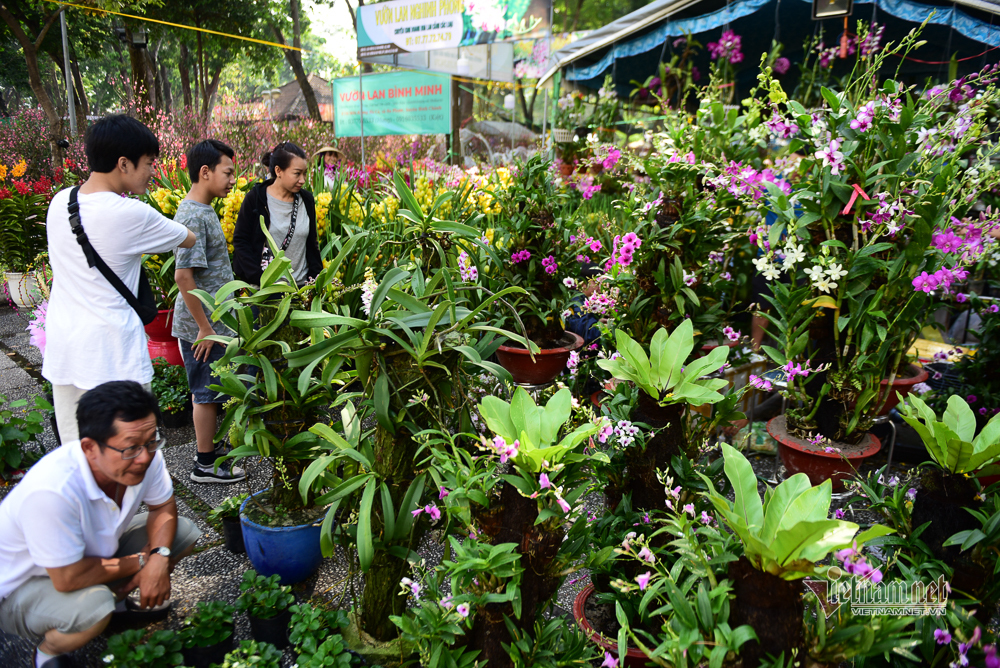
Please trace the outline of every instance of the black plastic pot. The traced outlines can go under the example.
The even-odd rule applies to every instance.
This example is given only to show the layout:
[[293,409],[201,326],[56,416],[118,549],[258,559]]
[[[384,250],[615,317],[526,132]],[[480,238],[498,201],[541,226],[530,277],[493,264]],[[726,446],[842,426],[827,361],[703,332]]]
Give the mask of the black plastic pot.
[[174,429],[186,427],[192,424],[193,406],[189,397],[185,408],[180,411],[175,413],[163,412],[162,417],[164,427]]
[[266,642],[274,645],[277,649],[282,650],[289,646],[288,629],[291,617],[291,611],[287,609],[272,618],[264,619],[249,615],[250,624],[252,637],[259,642]]
[[235,554],[241,554],[245,553],[245,547],[243,537],[242,525],[240,520],[237,516],[236,518],[222,518],[224,540],[226,549]]
[[186,665],[192,668],[209,668],[214,664],[222,664],[227,653],[233,650],[234,646],[234,634],[232,631],[228,638],[216,644],[204,647],[185,648],[181,651]]

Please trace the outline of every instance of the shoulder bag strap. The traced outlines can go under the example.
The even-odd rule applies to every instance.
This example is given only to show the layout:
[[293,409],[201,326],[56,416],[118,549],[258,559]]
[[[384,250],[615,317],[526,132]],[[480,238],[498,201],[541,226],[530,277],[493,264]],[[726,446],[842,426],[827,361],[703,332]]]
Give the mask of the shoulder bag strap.
[[293,205],[291,213],[289,228],[286,236],[280,246],[280,250],[285,251],[288,247],[295,231],[297,214],[300,198],[298,194],[293,196]]
[[93,247],[81,223],[79,212],[79,205],[77,197],[80,186],[76,186],[70,191],[68,208],[70,224],[78,242],[82,248],[89,267],[96,267],[100,272],[138,314],[142,308],[137,298],[99,255]]

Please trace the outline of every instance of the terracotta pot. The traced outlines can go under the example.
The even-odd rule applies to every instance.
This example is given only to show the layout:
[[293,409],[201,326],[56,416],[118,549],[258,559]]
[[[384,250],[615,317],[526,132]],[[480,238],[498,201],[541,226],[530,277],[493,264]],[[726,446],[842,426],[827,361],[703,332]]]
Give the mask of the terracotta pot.
[[727,341],[722,344],[716,341],[703,344],[698,354],[698,357],[702,357],[708,354],[713,350],[721,345],[727,346],[731,351],[736,349],[740,345],[740,341]]
[[551,382],[565,369],[570,353],[582,347],[584,342],[583,338],[573,332],[564,332],[560,347],[542,349],[536,354],[534,363],[525,348],[501,345],[498,349],[496,354],[500,364],[513,376],[514,382],[519,384],[542,385]]
[[173,320],[173,309],[160,309],[155,319],[149,324],[144,326],[145,331],[151,340],[160,341],[176,341],[177,339],[171,335],[171,331]]
[[[585,605],[590,596],[594,593],[595,589],[592,584],[587,586],[576,595],[573,605],[573,614],[577,624],[586,636],[605,651],[617,655],[618,647],[617,640],[610,640],[593,629],[585,614]],[[624,666],[631,668],[643,668],[649,661],[647,654],[636,648],[628,648],[624,662]]]
[[597,390],[591,394],[590,399],[591,403],[595,408],[600,409],[605,391],[603,390]]
[[[896,392],[904,398],[910,393],[914,385],[928,381],[929,375],[927,370],[915,364],[911,364],[907,367],[912,376],[908,378],[896,378],[893,382],[887,398],[885,404],[877,415],[887,415],[891,409],[898,405],[899,399]],[[881,380],[880,397],[884,396],[888,382],[888,378]]]
[[[854,475],[854,469],[858,468],[862,462],[879,452],[881,444],[878,438],[868,433],[859,444],[854,445],[837,442],[822,446],[811,445],[808,441],[790,435],[787,430],[785,414],[770,420],[767,424],[767,431],[778,444],[779,453],[789,476],[801,472],[807,474],[812,485],[816,486],[829,478],[832,482],[834,491],[842,491],[844,487],[842,481]],[[835,447],[841,452],[825,452],[824,447]]]

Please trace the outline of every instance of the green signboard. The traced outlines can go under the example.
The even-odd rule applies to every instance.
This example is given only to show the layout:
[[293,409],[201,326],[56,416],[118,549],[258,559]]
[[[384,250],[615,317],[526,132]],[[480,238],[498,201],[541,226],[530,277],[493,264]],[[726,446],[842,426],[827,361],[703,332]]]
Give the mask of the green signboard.
[[339,137],[362,136],[362,109],[363,113],[363,135],[368,136],[418,134],[446,134],[451,132],[451,77],[417,72],[405,71],[333,80],[335,134]]

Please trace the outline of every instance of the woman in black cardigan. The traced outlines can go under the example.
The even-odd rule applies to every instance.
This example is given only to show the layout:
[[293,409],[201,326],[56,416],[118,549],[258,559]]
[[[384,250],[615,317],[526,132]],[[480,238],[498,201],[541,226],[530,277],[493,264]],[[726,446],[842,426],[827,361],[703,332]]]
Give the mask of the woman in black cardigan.
[[233,271],[238,278],[254,285],[259,285],[264,268],[273,259],[260,224],[261,216],[276,245],[283,250],[292,264],[292,273],[298,286],[316,277],[323,268],[318,245],[314,196],[303,188],[307,171],[306,155],[303,149],[290,142],[283,142],[261,158],[269,173],[269,178],[253,187],[246,195],[238,214],[233,235]]

